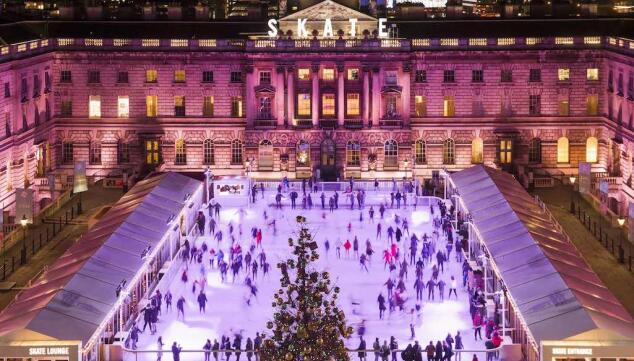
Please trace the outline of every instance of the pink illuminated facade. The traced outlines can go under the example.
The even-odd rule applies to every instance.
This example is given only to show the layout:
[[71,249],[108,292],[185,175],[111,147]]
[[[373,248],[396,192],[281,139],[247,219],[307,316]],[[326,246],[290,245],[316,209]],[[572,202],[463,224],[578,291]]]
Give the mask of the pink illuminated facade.
[[[590,162],[594,173],[618,178],[614,196],[625,205],[629,199],[634,143],[634,41],[606,34],[531,37],[520,34],[511,37],[467,36],[426,37],[422,29],[417,37],[381,39],[361,32],[357,37],[324,38],[318,33],[302,40],[288,35],[267,39],[265,23],[261,37],[218,38],[210,34],[182,39],[55,36],[1,48],[0,80],[4,87],[4,97],[0,98],[0,111],[4,113],[0,133],[0,188],[5,208],[11,209],[14,188],[35,187],[38,200],[51,198],[47,175],[54,174],[60,185],[67,182],[76,161],[86,161],[88,174],[99,178],[123,173],[142,173],[154,168],[198,173],[209,166],[215,175],[248,174],[257,179],[305,178],[313,175],[322,179],[430,177],[433,169],[459,170],[480,162],[513,171],[528,184],[532,173],[577,174],[579,162]],[[345,9],[343,17],[357,16],[352,9]]]

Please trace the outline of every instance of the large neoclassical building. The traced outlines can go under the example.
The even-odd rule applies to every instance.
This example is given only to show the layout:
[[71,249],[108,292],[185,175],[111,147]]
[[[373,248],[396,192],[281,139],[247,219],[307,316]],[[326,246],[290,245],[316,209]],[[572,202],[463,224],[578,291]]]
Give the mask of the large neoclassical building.
[[55,174],[56,182],[65,183],[72,179],[74,164],[85,160],[88,174],[100,178],[109,175],[143,173],[156,168],[197,173],[209,166],[216,175],[246,174],[258,179],[318,177],[325,180],[356,178],[428,177],[436,169],[458,170],[480,162],[510,170],[522,177],[538,169],[553,174],[576,174],[580,162],[591,162],[593,171],[618,176],[629,190],[634,136],[634,21],[625,19],[536,19],[411,21],[377,19],[328,0],[285,17],[267,22],[175,22],[171,23],[83,22],[16,23],[0,27],[2,38],[11,43],[0,48],[0,80],[5,94],[0,99],[0,200],[10,209],[15,188],[36,187],[37,201],[52,197],[44,180]]

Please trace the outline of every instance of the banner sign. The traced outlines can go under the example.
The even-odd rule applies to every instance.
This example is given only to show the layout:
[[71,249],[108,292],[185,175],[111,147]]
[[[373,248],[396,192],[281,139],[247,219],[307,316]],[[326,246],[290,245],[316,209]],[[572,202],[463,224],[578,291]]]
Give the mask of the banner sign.
[[591,191],[591,164],[586,162],[579,162],[579,192],[582,194],[589,194]]
[[33,190],[29,189],[17,188],[15,193],[16,205],[16,209],[15,222],[18,223],[24,218],[28,220],[28,224],[33,222]]
[[75,163],[74,172],[73,189],[73,193],[78,193],[87,191],[86,166],[86,161],[79,161]]

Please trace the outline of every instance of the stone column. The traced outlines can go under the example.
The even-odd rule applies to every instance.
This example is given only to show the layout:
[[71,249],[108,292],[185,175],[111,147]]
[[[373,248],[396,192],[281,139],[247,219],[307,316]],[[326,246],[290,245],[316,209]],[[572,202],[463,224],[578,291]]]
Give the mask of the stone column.
[[293,123],[295,116],[295,102],[296,96],[294,86],[295,73],[294,72],[294,67],[291,65],[287,67],[287,120],[289,124],[295,124]]
[[407,62],[403,64],[403,71],[401,75],[401,80],[402,92],[401,96],[402,106],[401,114],[403,121],[403,125],[408,125],[410,117],[411,112],[410,105],[411,107],[410,86],[411,64]]
[[363,77],[362,100],[361,104],[362,108],[362,122],[364,127],[368,125],[370,114],[371,101],[370,100],[370,67],[363,67]]
[[256,117],[256,109],[257,111],[256,103],[254,87],[255,86],[254,75],[254,70],[252,65],[248,65],[244,67],[246,75],[246,98],[244,99],[245,109],[245,114],[246,118],[247,126],[252,126]]
[[313,127],[319,127],[319,106],[320,102],[319,101],[320,94],[319,93],[319,64],[313,64],[311,70],[312,81],[311,104],[311,109],[312,121]]
[[345,117],[345,99],[344,78],[345,71],[344,64],[338,64],[337,67],[337,117],[339,126],[343,126]]
[[372,104],[371,121],[373,126],[378,126],[379,124],[380,114],[381,110],[380,106],[381,92],[380,93],[381,87],[380,68],[375,66],[372,70],[372,91],[371,89]]
[[275,93],[274,116],[277,120],[277,125],[281,127],[284,123],[284,119],[286,111],[285,106],[285,90],[286,86],[285,77],[285,70],[283,66],[278,65],[276,68],[276,72],[277,78],[275,84]]

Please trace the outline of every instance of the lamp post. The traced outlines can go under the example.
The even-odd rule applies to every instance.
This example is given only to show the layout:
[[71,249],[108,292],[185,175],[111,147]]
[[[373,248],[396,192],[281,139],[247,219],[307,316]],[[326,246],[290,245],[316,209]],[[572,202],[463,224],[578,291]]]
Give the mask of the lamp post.
[[574,184],[576,180],[576,177],[574,176],[570,176],[569,178],[571,186],[570,206],[570,212],[574,214],[575,212],[574,196],[575,192],[574,191]]
[[252,195],[251,179],[250,176],[251,160],[249,160],[248,157],[245,163],[246,170],[248,182],[248,203],[251,203]]
[[617,220],[619,227],[620,227],[619,240],[618,257],[619,263],[623,264],[625,260],[624,257],[623,238],[622,231],[624,230],[625,218],[620,216]]
[[28,224],[28,220],[24,214],[20,220],[20,223],[23,230],[22,248],[21,251],[21,264],[25,264],[26,262],[26,252],[27,254],[26,245],[26,228]]

